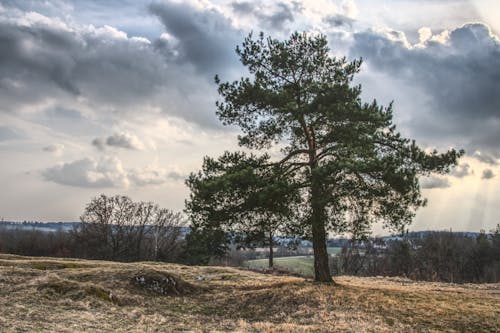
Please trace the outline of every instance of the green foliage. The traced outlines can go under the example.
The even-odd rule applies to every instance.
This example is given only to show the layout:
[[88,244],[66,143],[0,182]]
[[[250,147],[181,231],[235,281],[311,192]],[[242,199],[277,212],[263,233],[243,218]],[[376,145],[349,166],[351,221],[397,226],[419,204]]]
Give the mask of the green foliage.
[[234,242],[243,247],[259,244],[269,244],[273,236],[280,232],[288,232],[294,225],[294,203],[301,199],[294,183],[288,178],[283,176],[275,166],[269,164],[269,156],[258,157],[240,152],[231,153],[227,152],[216,160],[208,157],[204,159],[202,171],[190,175],[186,182],[191,190],[190,200],[186,204],[186,208],[192,219],[193,225],[206,228],[219,228],[232,235]]
[[[401,136],[392,122],[393,113],[392,106],[382,107],[376,101],[367,104],[361,101],[361,87],[352,84],[354,76],[360,71],[361,60],[348,61],[344,58],[332,58],[325,35],[312,36],[305,33],[295,33],[285,42],[266,37],[262,33],[255,41],[250,34],[236,51],[243,65],[248,68],[250,76],[233,82],[223,82],[216,76],[216,81],[222,100],[217,102],[217,113],[223,124],[239,126],[243,133],[239,138],[240,146],[263,151],[279,145],[282,155],[280,159],[271,161],[268,155],[247,157],[239,153],[226,153],[218,162],[206,158],[203,172],[189,177],[188,186],[197,182],[216,183],[223,190],[228,182],[232,184],[221,202],[232,203],[226,207],[222,205],[203,213],[206,223],[234,219],[234,209],[242,211],[252,203],[248,198],[248,190],[256,186],[263,166],[272,166],[273,177],[286,184],[291,184],[300,194],[300,206],[297,200],[290,203],[302,214],[301,228],[314,242],[316,279],[330,281],[325,241],[327,230],[338,233],[349,232],[358,237],[368,234],[372,223],[379,221],[391,229],[402,230],[411,222],[417,208],[426,204],[420,193],[418,177],[432,172],[445,173],[463,153],[452,149],[443,154],[425,152],[412,141]],[[202,198],[212,201],[213,192],[200,190],[191,197],[191,201]],[[210,172],[218,167],[226,175],[214,181]],[[266,199],[279,197],[262,191],[262,197]],[[275,207],[260,206],[273,211]],[[189,208],[194,214],[201,214]]]
[[295,33],[284,42],[262,36],[254,41],[251,34],[237,51],[243,64],[247,66],[253,78],[244,78],[239,81],[222,83],[216,78],[223,101],[217,103],[219,117],[226,125],[238,125],[244,133],[239,139],[242,146],[259,149],[269,148],[275,143],[288,144],[283,148],[284,158],[276,163],[284,174],[291,169],[295,170],[304,186],[313,186],[315,179],[319,185],[319,206],[326,210],[328,226],[333,232],[350,232],[357,235],[365,234],[373,221],[380,220],[393,229],[400,230],[410,222],[416,209],[426,203],[420,194],[417,175],[433,172],[447,172],[449,166],[455,164],[462,152],[451,150],[444,154],[426,153],[412,141],[401,136],[392,122],[393,113],[392,106],[382,107],[375,102],[363,103],[360,98],[361,87],[352,85],[353,76],[360,71],[361,60],[349,62],[344,58],[338,59],[330,56],[326,36],[310,36],[304,33]]
[[207,265],[211,258],[223,256],[228,249],[229,239],[227,234],[222,229],[208,228],[201,229],[196,227],[191,227],[191,231],[186,236],[186,241],[185,243],[183,263],[194,265]]

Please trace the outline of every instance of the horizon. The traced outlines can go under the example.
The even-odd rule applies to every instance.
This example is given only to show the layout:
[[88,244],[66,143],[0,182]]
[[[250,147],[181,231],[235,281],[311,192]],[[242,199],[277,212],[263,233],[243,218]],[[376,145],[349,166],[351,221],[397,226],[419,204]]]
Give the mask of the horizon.
[[[410,229],[406,231],[410,234],[415,233],[419,233],[448,232],[456,234],[479,234],[483,232],[487,234],[494,233],[498,229],[492,229],[488,230],[482,229],[476,231],[454,230],[451,228],[447,229],[426,229],[418,230]],[[0,218],[0,224],[4,223],[25,224],[78,224],[83,223],[80,221],[37,221],[25,220],[21,221],[1,220]],[[402,233],[394,233],[376,234],[372,233],[369,237],[377,238],[390,237],[394,237],[406,234],[406,232]],[[351,237],[346,234],[329,234],[327,239],[347,239]],[[277,235],[276,238],[285,237],[293,237],[291,236],[281,235]],[[190,228],[189,223],[188,225],[182,226],[179,228]]]
[[[419,2],[391,0],[374,3],[367,0],[303,1],[282,0],[277,2],[208,0],[202,1],[89,1],[84,3],[73,0],[27,1],[7,0],[0,8],[0,157],[0,182],[4,185],[0,195],[0,213],[6,220],[77,221],[87,203],[101,193],[126,195],[135,200],[152,201],[175,211],[182,211],[189,192],[183,181],[187,175],[201,168],[203,156],[217,157],[225,150],[236,150],[237,128],[223,127],[215,114],[218,89],[212,80],[217,73],[224,81],[247,75],[234,50],[250,31],[263,31],[268,36],[285,40],[294,30],[327,35],[332,55],[365,59],[355,82],[363,87],[363,101],[368,102],[375,98],[384,106],[394,100],[394,122],[403,135],[416,140],[419,145],[444,152],[451,147],[467,151],[449,175],[423,178],[420,183],[429,205],[420,209],[409,230],[432,230],[455,229],[469,232],[490,231],[498,225],[500,213],[500,93],[500,3],[491,0],[428,0]],[[388,232],[375,224],[372,235]]]

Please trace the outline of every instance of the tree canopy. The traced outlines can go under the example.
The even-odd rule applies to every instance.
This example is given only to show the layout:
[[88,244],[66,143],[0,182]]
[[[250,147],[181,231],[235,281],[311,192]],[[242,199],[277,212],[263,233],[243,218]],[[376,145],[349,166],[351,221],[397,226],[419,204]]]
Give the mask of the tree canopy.
[[[285,41],[265,37],[262,33],[255,40],[251,34],[235,49],[243,65],[247,67],[250,76],[233,82],[222,82],[219,77],[215,78],[221,98],[217,103],[217,114],[224,125],[235,125],[241,128],[239,143],[244,148],[270,153],[261,157],[253,156],[236,178],[234,170],[222,168],[217,181],[238,180],[232,184],[232,191],[219,191],[226,201],[250,203],[244,198],[249,194],[244,182],[250,181],[257,171],[272,168],[273,178],[279,179],[296,193],[300,193],[300,205],[293,201],[293,207],[300,211],[294,216],[303,216],[300,223],[313,242],[315,262],[315,277],[317,281],[331,282],[326,245],[327,232],[341,233],[348,232],[358,236],[366,234],[374,222],[380,222],[394,230],[403,230],[411,221],[417,208],[426,204],[419,187],[418,176],[449,171],[463,152],[451,149],[444,153],[427,152],[397,132],[392,120],[393,114],[392,104],[384,108],[375,101],[366,103],[361,100],[361,86],[352,83],[362,64],[361,60],[349,61],[331,56],[325,36],[295,32]],[[196,178],[202,182],[214,182],[210,172],[206,167],[202,172],[192,176],[188,183]],[[222,158],[221,165],[239,165],[246,155],[225,153],[234,158],[232,162]],[[216,221],[209,215],[203,215],[204,221]],[[228,221],[234,207],[225,211]],[[199,197],[200,193],[194,193],[190,202]],[[273,159],[278,147],[281,155]],[[205,166],[214,164],[206,159]],[[246,210],[244,205],[235,208]],[[255,185],[261,189],[266,186]]]

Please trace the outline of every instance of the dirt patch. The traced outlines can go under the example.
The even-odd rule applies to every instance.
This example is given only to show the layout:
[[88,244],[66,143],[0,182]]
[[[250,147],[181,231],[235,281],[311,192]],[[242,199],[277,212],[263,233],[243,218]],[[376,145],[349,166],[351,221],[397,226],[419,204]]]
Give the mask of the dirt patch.
[[72,269],[85,268],[89,266],[87,266],[76,263],[70,262],[63,262],[41,261],[36,261],[30,263],[31,268],[41,270],[51,270]]
[[191,293],[193,293],[197,288],[193,285],[172,274],[153,270],[141,270],[132,276],[131,283],[137,287],[161,295],[172,295],[179,296]]

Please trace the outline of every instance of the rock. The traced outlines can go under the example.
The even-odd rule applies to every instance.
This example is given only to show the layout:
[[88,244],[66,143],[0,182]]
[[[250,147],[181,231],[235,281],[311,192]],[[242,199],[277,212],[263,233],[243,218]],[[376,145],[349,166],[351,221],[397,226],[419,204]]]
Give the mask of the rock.
[[178,277],[169,273],[165,273],[152,270],[145,270],[139,272],[133,276],[131,281],[134,285],[152,292],[163,295],[183,295],[190,292],[194,290],[194,286],[184,281]]

